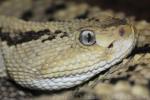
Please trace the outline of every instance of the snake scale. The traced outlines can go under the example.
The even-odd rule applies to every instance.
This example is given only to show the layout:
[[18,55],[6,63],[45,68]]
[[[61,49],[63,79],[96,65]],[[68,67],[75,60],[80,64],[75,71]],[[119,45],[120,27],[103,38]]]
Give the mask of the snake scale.
[[[8,1],[10,0],[5,0],[1,2],[0,19],[0,44],[1,56],[3,64],[0,71],[2,77],[8,77],[14,81],[18,84],[24,87],[32,89],[45,90],[59,90],[67,88],[70,88],[83,83],[89,80],[94,76],[109,68],[117,63],[121,61],[130,54],[136,43],[136,32],[134,27],[128,20],[114,17],[99,16],[99,19],[91,18],[82,19],[82,18],[60,20],[55,20],[49,16],[49,21],[45,21],[45,16],[40,17],[40,13],[36,12],[36,9],[43,9],[35,6],[33,0],[24,0],[21,2],[17,0]],[[34,13],[36,17],[34,19],[30,18],[32,15],[30,9],[35,9]],[[10,6],[15,5],[13,4],[18,3],[18,5],[10,10]],[[53,13],[52,9],[44,11],[47,13]],[[16,11],[17,8],[17,12],[11,14],[11,12]],[[22,14],[23,10],[25,13]],[[57,7],[61,8],[62,6]],[[52,2],[51,0],[48,1]]]

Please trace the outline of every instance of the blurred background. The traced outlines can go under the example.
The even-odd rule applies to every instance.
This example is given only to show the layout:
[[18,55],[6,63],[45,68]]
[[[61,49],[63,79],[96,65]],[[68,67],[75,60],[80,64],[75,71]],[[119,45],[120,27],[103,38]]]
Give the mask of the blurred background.
[[[124,12],[126,15],[131,16],[136,16],[136,19],[139,20],[144,19],[148,21],[150,21],[150,0],[86,0],[88,1],[89,4],[93,5],[97,5],[101,7],[101,8],[106,10],[107,9],[111,9],[115,11],[116,12]],[[84,1],[87,1],[85,0],[81,0]],[[80,0],[78,0],[78,1],[82,1]]]

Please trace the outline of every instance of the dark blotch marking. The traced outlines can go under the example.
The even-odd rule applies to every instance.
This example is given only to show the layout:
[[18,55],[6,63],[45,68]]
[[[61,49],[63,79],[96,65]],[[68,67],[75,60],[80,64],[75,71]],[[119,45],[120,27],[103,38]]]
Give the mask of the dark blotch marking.
[[50,21],[55,21],[55,18],[51,16],[49,16],[47,20]]
[[110,79],[110,83],[115,84],[120,81],[122,80],[122,81],[126,80],[130,80],[129,79],[131,76],[127,74],[126,76],[116,77],[118,78],[112,78]]
[[127,71],[128,72],[132,72],[136,70],[137,66],[130,66]]
[[99,96],[94,92],[88,92],[90,91],[90,87],[88,91],[86,90],[79,90],[74,92],[72,96],[72,98],[76,99],[76,100],[80,99],[78,100],[101,100],[100,96]]
[[89,17],[88,21],[99,21],[99,19],[97,19],[94,17],[90,18]]
[[60,4],[52,4],[54,5],[51,4],[47,9],[46,7],[45,14],[52,14],[57,11],[61,9],[65,9],[66,7],[67,6],[63,3],[58,3]]
[[61,38],[69,36],[68,35],[68,33],[66,32],[62,32],[64,33],[60,36]]
[[55,12],[56,8],[52,6],[50,6],[45,10],[45,14],[53,14]]
[[54,40],[52,39],[56,39],[56,35],[51,35],[47,38],[42,40],[42,42],[49,41]]
[[112,48],[113,46],[113,41],[108,47],[108,48]]
[[89,11],[88,10],[86,11],[82,14],[76,16],[75,19],[86,19],[88,17]]
[[33,13],[32,10],[28,10],[26,11],[22,14],[21,19],[25,20],[26,21],[31,20],[29,19],[33,17]]
[[57,30],[53,33],[58,34],[62,33],[62,31],[61,30]]

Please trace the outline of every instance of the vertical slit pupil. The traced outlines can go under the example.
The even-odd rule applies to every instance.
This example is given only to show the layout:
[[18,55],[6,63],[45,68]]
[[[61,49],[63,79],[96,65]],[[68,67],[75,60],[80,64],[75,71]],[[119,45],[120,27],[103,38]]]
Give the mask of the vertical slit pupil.
[[92,37],[90,33],[88,33],[87,39],[89,43],[91,41]]

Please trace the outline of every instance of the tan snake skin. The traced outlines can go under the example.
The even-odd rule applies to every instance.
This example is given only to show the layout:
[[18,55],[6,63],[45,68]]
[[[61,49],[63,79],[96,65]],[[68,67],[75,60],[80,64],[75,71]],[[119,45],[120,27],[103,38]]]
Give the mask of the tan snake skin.
[[0,16],[0,27],[1,35],[0,33],[1,41],[1,49],[4,60],[5,68],[10,78],[14,80],[21,85],[29,88],[47,90],[55,90],[72,87],[82,83],[88,80],[92,77],[104,70],[110,67],[120,61],[130,53],[135,44],[135,33],[133,28],[128,21],[123,19],[111,18],[107,17],[100,20],[73,20],[54,22],[28,22],[12,17]]

